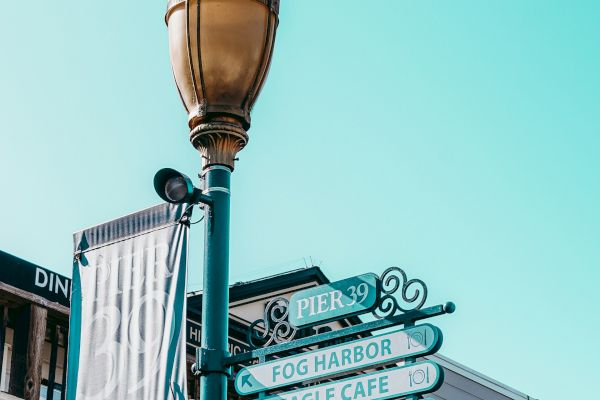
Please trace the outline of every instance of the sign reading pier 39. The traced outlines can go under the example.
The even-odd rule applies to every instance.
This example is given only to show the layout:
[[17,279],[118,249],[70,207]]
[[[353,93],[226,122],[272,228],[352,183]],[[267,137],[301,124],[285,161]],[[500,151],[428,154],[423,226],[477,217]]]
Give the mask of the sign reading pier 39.
[[299,291],[291,296],[289,322],[297,328],[323,323],[371,311],[376,305],[378,298],[379,281],[376,275],[372,273],[368,273],[339,281]]

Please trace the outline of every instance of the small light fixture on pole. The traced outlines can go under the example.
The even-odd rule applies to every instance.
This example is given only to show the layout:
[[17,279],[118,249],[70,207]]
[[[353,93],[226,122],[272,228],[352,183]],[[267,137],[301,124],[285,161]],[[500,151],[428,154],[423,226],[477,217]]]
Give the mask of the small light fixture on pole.
[[212,205],[212,200],[207,196],[201,193],[203,192],[194,186],[192,180],[186,175],[170,168],[163,168],[156,173],[154,179],[154,187],[157,194],[165,201],[174,204],[194,204],[203,203],[208,205]]
[[[168,26],[171,64],[178,90],[187,112],[191,144],[201,153],[203,188],[201,193],[205,198],[205,212],[211,215],[206,219],[202,305],[202,346],[197,352],[196,370],[200,375],[200,399],[205,400],[226,400],[228,371],[225,361],[228,355],[229,255],[230,179],[237,153],[245,147],[248,141],[247,131],[250,127],[250,113],[268,74],[278,23],[279,0],[169,0],[165,19]],[[166,201],[176,202],[192,200],[195,192],[188,177],[170,169],[166,174],[157,174],[158,183],[157,190]]]

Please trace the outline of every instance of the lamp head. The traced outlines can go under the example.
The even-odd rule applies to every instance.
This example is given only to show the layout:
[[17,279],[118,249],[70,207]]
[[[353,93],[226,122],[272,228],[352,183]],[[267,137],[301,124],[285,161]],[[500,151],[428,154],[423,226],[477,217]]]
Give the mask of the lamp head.
[[190,203],[194,203],[199,192],[199,189],[195,188],[190,178],[184,174],[170,168],[163,168],[156,173],[154,177],[154,188],[158,195],[165,201],[173,204]]
[[216,118],[233,118],[247,130],[250,126],[250,112],[266,80],[272,56],[277,26],[280,0],[213,0],[209,1],[195,0],[169,0],[165,20],[168,27],[170,58],[177,87],[188,114],[188,123],[191,130]]

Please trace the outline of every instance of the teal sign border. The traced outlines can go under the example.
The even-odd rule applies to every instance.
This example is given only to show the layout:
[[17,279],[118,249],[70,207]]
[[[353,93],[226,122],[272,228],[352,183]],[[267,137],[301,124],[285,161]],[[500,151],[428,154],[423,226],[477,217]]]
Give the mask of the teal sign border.
[[[305,381],[311,381],[322,378],[326,378],[329,376],[343,374],[351,372],[355,370],[361,370],[375,366],[397,362],[408,357],[423,356],[436,353],[441,348],[443,340],[442,331],[437,327],[428,323],[412,326],[411,327],[383,333],[359,339],[349,342],[292,356],[286,357],[244,368],[237,374],[234,385],[237,393],[243,396],[275,389],[286,386],[290,386]],[[262,386],[249,390],[240,390],[239,386],[243,384],[239,382],[243,380],[242,374],[249,373],[253,369],[257,367],[281,362],[287,359],[297,358],[310,355],[310,353],[326,350],[331,350],[339,347],[351,345],[366,339],[372,339],[398,332],[406,331],[425,326],[429,326],[435,334],[430,346],[424,350],[415,352],[395,359],[388,359],[383,362],[376,361],[353,368],[351,367],[328,374],[326,373],[308,377],[304,377],[301,379],[267,387]],[[412,366],[417,364],[406,364]]]
[[[297,328],[301,328],[329,322],[358,315],[372,311],[376,308],[379,298],[381,285],[379,279],[375,273],[368,273],[307,289],[295,293],[290,297],[289,310],[289,323]],[[344,308],[339,308],[304,317],[301,321],[297,319],[298,311],[298,301],[304,299],[327,294],[334,291],[342,291],[341,303],[345,305]],[[348,306],[348,301],[351,295],[360,296],[357,287],[362,284],[366,284],[368,289],[366,296],[362,301],[357,301],[352,305]],[[348,289],[354,286],[354,292],[348,293]]]
[[[372,376],[387,373],[397,370],[406,368],[410,368],[421,365],[430,365],[437,370],[437,380],[429,388],[416,390],[408,392],[404,392],[401,394],[392,394],[388,396],[377,398],[373,400],[385,400],[394,399],[415,394],[425,394],[433,392],[439,389],[442,385],[444,381],[444,370],[436,363],[432,361],[422,361],[424,362],[413,363],[398,367],[372,373],[365,375]],[[362,376],[355,376],[353,377],[347,378],[313,386],[282,393],[281,395],[275,395],[263,398],[266,400],[274,400],[281,399],[283,395],[287,396],[313,388],[315,389],[321,387],[337,384],[359,378]]]

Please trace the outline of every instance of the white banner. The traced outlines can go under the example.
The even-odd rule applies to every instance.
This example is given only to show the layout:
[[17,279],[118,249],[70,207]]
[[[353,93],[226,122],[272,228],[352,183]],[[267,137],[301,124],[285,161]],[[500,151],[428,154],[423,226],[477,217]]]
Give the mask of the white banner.
[[182,220],[185,207],[164,204],[83,231],[75,234],[75,253],[69,341],[67,400],[145,400],[187,400],[185,352],[186,290],[186,262],[188,227]]

